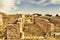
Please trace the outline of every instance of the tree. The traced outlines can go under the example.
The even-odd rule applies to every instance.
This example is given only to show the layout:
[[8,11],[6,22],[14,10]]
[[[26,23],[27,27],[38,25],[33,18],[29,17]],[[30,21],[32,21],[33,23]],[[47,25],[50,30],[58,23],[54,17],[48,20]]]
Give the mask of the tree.
[[59,16],[57,13],[56,16]]
[[36,13],[32,14],[35,15],[42,16],[42,14]]
[[51,16],[53,15],[47,14],[44,16]]

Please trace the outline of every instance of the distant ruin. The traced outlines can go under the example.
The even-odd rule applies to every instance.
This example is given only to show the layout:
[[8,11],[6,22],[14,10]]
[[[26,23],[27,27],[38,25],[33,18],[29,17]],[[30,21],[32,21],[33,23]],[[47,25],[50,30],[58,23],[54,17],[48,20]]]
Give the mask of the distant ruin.
[[[54,32],[54,33],[59,33],[60,32],[60,16],[57,13],[56,16],[52,16],[52,15],[46,14],[46,15],[42,16],[42,14],[37,14],[37,13],[36,14],[10,14],[9,15],[1,12],[0,12],[0,37],[5,40],[7,39],[7,40],[19,40],[25,38],[25,37],[34,37],[34,36],[40,37],[40,36],[43,36],[43,32],[47,32],[47,31],[49,32],[50,31],[50,28],[52,29],[49,25],[50,25],[49,23],[54,24],[55,27],[54,28],[52,32]],[[45,31],[44,29],[46,29]],[[48,27],[49,27],[49,28]],[[48,28],[48,29],[47,28]],[[48,30],[49,29],[49,30]]]

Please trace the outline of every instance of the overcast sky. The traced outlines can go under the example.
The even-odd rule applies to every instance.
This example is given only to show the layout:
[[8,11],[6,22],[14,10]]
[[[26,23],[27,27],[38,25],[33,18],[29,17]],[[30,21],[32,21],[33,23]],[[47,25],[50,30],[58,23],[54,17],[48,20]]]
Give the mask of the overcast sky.
[[60,0],[0,0],[0,11],[5,12],[9,14],[10,13],[32,13],[30,14],[35,13],[46,14],[47,13],[55,15],[56,14],[60,14]]

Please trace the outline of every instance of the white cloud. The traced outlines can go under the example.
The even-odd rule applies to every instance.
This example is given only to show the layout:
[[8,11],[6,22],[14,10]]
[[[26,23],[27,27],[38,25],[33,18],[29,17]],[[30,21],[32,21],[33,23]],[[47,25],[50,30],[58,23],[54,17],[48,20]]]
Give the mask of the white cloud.
[[[42,0],[38,2],[36,4],[41,6],[46,6],[50,4],[50,2],[46,2],[47,0]],[[45,2],[46,2],[46,3]]]
[[[27,0],[27,2],[32,3],[37,5],[40,5],[40,6],[45,6],[45,5],[48,5],[49,3],[44,3],[46,0],[40,0],[37,2],[35,0]],[[44,3],[44,4],[43,3]]]
[[37,3],[33,0],[23,0],[29,3],[35,3],[33,4]]
[[41,1],[37,2],[37,4],[41,4],[45,2],[47,0],[39,0]]
[[[26,0],[0,0],[0,11],[7,12],[11,12],[11,10],[16,10],[18,8],[14,5],[19,4],[22,2],[20,1],[26,1]],[[28,1],[27,2],[35,4],[41,6],[45,6],[50,4],[51,3],[54,4],[60,4],[60,0],[51,0],[50,3],[48,2],[47,3],[43,3],[47,1],[45,0],[41,0],[37,2],[34,0],[27,0]]]
[[22,3],[20,2],[24,0],[18,0],[16,1],[18,5],[19,4]]
[[47,0],[41,0],[37,2],[34,0],[27,0],[27,2],[32,3],[39,4],[45,2]]
[[[49,3],[56,4],[60,4],[60,0],[50,0],[50,2],[47,2],[46,1],[48,0],[42,0],[36,3],[38,5],[45,6],[51,4]],[[43,3],[45,2],[46,2],[47,3]]]
[[54,4],[60,4],[60,0],[51,0],[51,3]]
[[15,7],[16,3],[20,0],[0,0],[0,11],[6,12],[10,12],[11,10],[15,10],[17,8]]
[[51,3],[45,3],[40,6],[46,6],[50,4]]
[[37,2],[34,0],[27,0],[27,2],[35,4],[41,6],[45,6],[51,4],[49,3],[56,4],[60,4],[60,0],[50,0],[49,2],[45,2],[48,0],[41,0]]

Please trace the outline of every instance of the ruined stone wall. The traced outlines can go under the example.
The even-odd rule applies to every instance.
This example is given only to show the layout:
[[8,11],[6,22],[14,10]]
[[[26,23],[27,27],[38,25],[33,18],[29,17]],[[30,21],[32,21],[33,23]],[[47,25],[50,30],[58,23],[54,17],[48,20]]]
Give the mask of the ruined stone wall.
[[7,26],[7,40],[16,40],[20,39],[20,27],[18,25],[10,24]]
[[0,25],[3,25],[3,15],[4,14],[0,13]]

